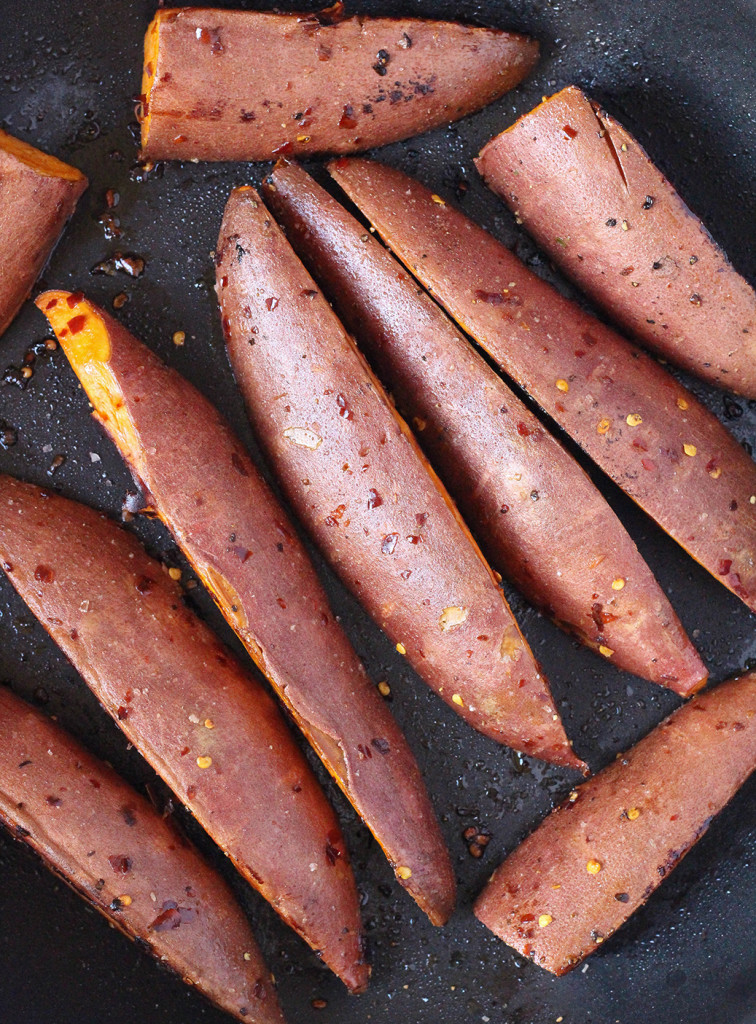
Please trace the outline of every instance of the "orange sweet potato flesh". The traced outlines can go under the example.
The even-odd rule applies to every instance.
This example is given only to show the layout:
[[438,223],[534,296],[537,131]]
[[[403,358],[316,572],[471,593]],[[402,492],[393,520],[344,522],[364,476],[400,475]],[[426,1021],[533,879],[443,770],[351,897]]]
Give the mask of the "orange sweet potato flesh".
[[607,939],[640,907],[707,829],[711,821],[756,768],[756,674],[729,681],[682,706],[626,754],[576,790],[499,867],[475,904],[475,915],[508,944],[554,974],[565,974]]
[[30,293],[35,282],[88,183],[86,177],[76,169],[0,130],[0,289],[0,335],[5,331]]
[[12,834],[36,850],[48,866],[113,924],[235,1018],[250,1024],[282,1024],[283,1019],[269,975],[248,923],[227,885],[191,844],[138,793],[55,724],[1,686],[0,691],[0,819]]
[[481,357],[389,252],[297,164],[278,164],[268,181],[264,196],[295,248],[327,291],[346,327],[350,330],[417,433],[417,438],[496,567],[513,580],[529,600],[546,611],[557,623],[620,666],[687,696],[705,683],[707,672],[664,594],[625,529],[588,476]]
[[435,202],[429,190],[400,172],[369,161],[343,158],[331,165],[333,175],[379,231],[397,255],[474,339],[588,454],[643,509],[696,560],[749,606],[756,611],[756,465],[712,414],[655,361],[532,273],[503,245],[449,204]]
[[565,735],[546,683],[492,573],[404,423],[254,189],[247,187],[235,190],[228,201],[217,247],[217,286],[229,354],[258,437],[291,504],[330,563],[368,611],[431,687],[474,727],[497,740],[556,763],[582,768]]
[[538,43],[526,37],[491,29],[429,20],[357,17],[336,20],[324,15],[188,8],[159,10],[146,32],[142,93],[142,153],[151,160],[180,159],[260,161],[285,153],[346,153],[394,142],[456,120],[483,107],[517,85],[532,69],[538,57]]
[[507,202],[549,257],[624,329],[655,352],[715,385],[756,399],[756,295],[632,135],[577,88],[572,85],[547,100],[485,146],[475,164],[488,185]]
[[190,383],[165,365],[123,327],[81,296],[56,291],[38,299],[92,403],[97,417],[121,451],[147,493],[147,501],[168,526],[227,619],[388,856],[397,877],[435,924],[445,923],[455,904],[455,882],[447,850],[416,761],[390,710],[370,682],[349,640],[336,620],[312,564],[290,520],[225,420]]
[[238,870],[351,988],[361,989],[367,981],[367,967],[362,963],[358,895],[337,819],[272,699],[193,613],[183,606],[181,590],[131,535],[96,511],[7,476],[0,476],[0,562],[12,584],[133,744],[235,864]]

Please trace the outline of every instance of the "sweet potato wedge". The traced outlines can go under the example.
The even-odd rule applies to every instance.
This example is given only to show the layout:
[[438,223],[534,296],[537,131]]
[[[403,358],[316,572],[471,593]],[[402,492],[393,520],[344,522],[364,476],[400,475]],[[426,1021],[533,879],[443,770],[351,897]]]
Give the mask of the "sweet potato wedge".
[[28,706],[5,687],[0,687],[0,819],[13,835],[36,850],[48,866],[118,928],[238,1020],[258,1024],[280,1024],[283,1020],[269,975],[247,921],[226,884],[177,830],[107,765],[97,759],[45,716]]
[[371,684],[351,644],[335,618],[308,555],[288,517],[224,419],[189,382],[170,369],[118,323],[80,296],[56,291],[38,299],[94,407],[96,415],[131,466],[153,509],[165,522],[246,647],[386,853],[399,880],[436,925],[446,922],[454,906],[455,882],[448,854],[414,756],[388,707]]
[[51,253],[88,182],[79,170],[0,130],[0,266],[0,336],[5,331],[27,297]]
[[750,674],[699,695],[673,713],[637,745],[575,791],[499,867],[475,904],[475,915],[498,936],[539,965],[556,974],[564,974],[609,938],[658,886],[707,829],[711,821],[756,768],[756,675]]
[[545,682],[493,575],[412,436],[254,189],[246,187],[233,191],[226,208],[217,249],[217,287],[230,358],[258,436],[291,503],[331,564],[381,627],[435,691],[474,727],[499,741],[553,762],[582,768],[565,735]]
[[205,625],[183,605],[181,590],[131,535],[94,510],[0,474],[0,563],[12,584],[129,739],[231,859],[239,871],[352,989],[361,990],[369,974],[362,960],[358,896],[337,819],[272,699],[241,667]]
[[588,476],[480,356],[387,250],[297,164],[278,164],[264,187],[265,198],[293,245],[334,302],[336,310],[416,431],[416,436],[496,568],[511,578],[530,601],[547,612],[558,624],[598,651],[610,651],[613,663],[688,696],[705,683],[707,672],[666,598],[627,532]]
[[657,353],[715,385],[756,399],[756,293],[732,266],[707,231],[633,137],[577,87],[570,86],[545,101],[483,147],[476,164],[486,183],[507,202],[549,257],[624,329]]
[[435,201],[429,190],[400,172],[369,161],[343,158],[331,165],[332,174],[380,232],[397,255],[474,339],[590,456],[643,509],[696,560],[749,606],[756,611],[756,465],[715,417],[654,360],[567,299],[525,267],[507,248],[449,204]]
[[194,8],[158,10],[146,33],[142,94],[142,153],[151,160],[178,159],[261,161],[285,153],[341,153],[362,150],[418,134],[473,113],[518,84],[532,69],[538,57],[538,44],[525,36],[449,22],[400,18],[340,17],[339,4],[320,14],[286,14]]

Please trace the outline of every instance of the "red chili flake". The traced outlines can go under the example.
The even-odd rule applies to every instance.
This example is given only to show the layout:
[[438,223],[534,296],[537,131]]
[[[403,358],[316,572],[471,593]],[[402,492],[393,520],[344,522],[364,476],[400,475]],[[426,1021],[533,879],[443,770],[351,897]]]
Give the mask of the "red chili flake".
[[399,538],[399,534],[393,533],[384,536],[381,547],[382,553],[390,555],[394,552]]
[[375,489],[370,489],[368,492],[367,508],[370,510],[374,509],[383,504],[383,500]]
[[641,451],[646,452],[648,451],[648,447],[644,443],[644,442],[638,439],[634,439],[632,443],[633,447]]
[[517,425],[518,434],[524,437],[530,436],[532,432],[524,423],[520,422]]
[[422,537],[418,535],[408,535],[406,538],[407,542],[414,545],[418,544],[422,542]]
[[169,906],[150,924],[149,929],[155,932],[162,932],[179,928],[182,922],[181,914],[175,905]]
[[563,130],[568,137],[568,138],[573,139],[577,136],[578,133],[576,129],[575,129],[569,125],[564,125]]
[[285,610],[287,606],[286,603],[283,598],[279,597],[277,599],[277,603],[281,608]]
[[340,504],[336,509],[332,511],[330,515],[324,520],[326,525],[333,526],[338,525],[346,510],[346,505]]
[[732,563],[732,559],[720,559],[718,566],[718,573],[722,576],[726,576],[730,574]]
[[[84,293],[80,291],[76,291],[67,296],[66,301],[69,308],[75,308],[84,297]],[[55,299],[54,302],[58,302]]]
[[344,129],[352,129],[356,127],[358,122],[354,117],[354,108],[349,104],[344,106],[342,115],[338,123],[338,127]]
[[408,580],[412,574],[412,570],[407,569],[409,570],[405,570],[400,573],[401,578],[405,580]]
[[518,306],[523,303],[519,296],[506,294],[499,292],[488,292],[478,289],[474,293],[477,300],[494,305],[513,305]]
[[117,712],[117,716],[119,720],[125,720],[128,716],[131,710],[123,705],[118,707]]
[[656,469],[656,465],[653,460],[644,458],[641,461],[643,468],[649,471],[652,471]]
[[55,578],[54,571],[47,566],[41,564],[36,567],[34,574],[34,577],[36,581],[47,583],[53,582]]
[[54,298],[54,299],[47,303],[45,308],[48,310],[53,308],[57,305],[58,301],[58,300]]
[[47,804],[54,807],[57,807],[61,805],[61,798],[54,796],[47,796],[46,799]]
[[86,323],[87,318],[86,315],[79,315],[68,321],[68,326],[70,333],[74,335],[80,333],[83,329]]
[[585,356],[585,350],[581,349],[576,349],[574,353],[576,357],[581,358]]
[[125,855],[110,855],[108,860],[114,872],[125,874],[131,870],[132,862],[130,858]]
[[293,150],[293,144],[291,141],[287,141],[272,150],[272,155],[278,156],[290,154]]
[[351,420],[353,417],[353,412],[348,407],[346,397],[342,394],[338,394],[336,399],[339,410],[339,415],[347,420]]
[[428,512],[423,512],[421,513],[416,513],[415,516],[416,522],[418,526],[422,526],[426,521],[428,517]]
[[251,556],[252,552],[244,547],[240,545],[234,545],[231,550],[239,559],[243,565]]
[[147,576],[141,576],[136,582],[135,587],[138,592],[143,595],[146,595],[150,593],[154,582],[154,580]]

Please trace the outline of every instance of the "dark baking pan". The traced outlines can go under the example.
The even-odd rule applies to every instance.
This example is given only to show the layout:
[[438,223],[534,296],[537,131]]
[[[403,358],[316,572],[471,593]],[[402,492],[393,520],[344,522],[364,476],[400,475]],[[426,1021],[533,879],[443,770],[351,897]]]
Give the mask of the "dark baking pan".
[[[459,909],[446,929],[435,930],[396,884],[376,844],[328,780],[326,784],[342,817],[364,901],[363,911],[374,969],[369,994],[352,998],[307,949],[238,878],[180,809],[176,816],[235,886],[257,929],[291,1024],[461,1024],[585,1024],[745,1024],[756,1021],[756,779],[751,780],[680,867],[625,928],[575,973],[558,980],[517,957],[472,918],[471,903],[495,865],[575,782],[571,774],[517,756],[474,733],[426,688],[334,580],[323,571],[334,602],[374,680],[389,680],[392,706],[422,765],[453,856],[460,885]],[[130,299],[117,315],[224,409],[255,452],[224,352],[213,293],[212,251],[229,188],[261,177],[263,166],[175,164],[143,174],[138,170],[132,98],[140,90],[141,38],[155,7],[155,0],[0,0],[0,125],[85,170],[92,184],[44,276],[47,284],[81,289],[107,306],[120,291]],[[756,13],[752,0],[510,0],[354,0],[352,11],[458,18],[532,33],[542,41],[543,59],[530,81],[503,100],[452,128],[384,149],[379,157],[420,176],[441,195],[461,194],[463,207],[552,280],[555,276],[505,210],[477,179],[471,160],[485,141],[555,88],[574,81],[608,105],[641,140],[747,277],[756,278],[756,124],[754,120]],[[33,855],[5,834],[0,836],[0,1020],[5,1024],[221,1024],[226,1018],[142,955],[41,867]],[[42,317],[29,303],[0,343],[0,469],[54,488],[117,515],[130,479],[113,448],[88,416],[87,403],[61,352],[37,357],[25,387],[17,370],[29,348],[49,335]],[[677,701],[673,695],[614,669],[578,647],[508,590],[516,613],[549,675],[577,751],[597,769],[649,730]],[[0,580],[0,679],[38,704],[159,801],[167,796],[7,584]],[[669,594],[717,682],[756,661],[754,618],[599,475],[595,474]],[[746,445],[756,440],[756,408],[693,382],[692,387]],[[160,524],[139,520],[131,526],[168,564],[184,565]],[[140,278],[91,272],[117,250],[143,257],[147,267]],[[119,192],[120,238],[109,238],[100,219],[109,187]],[[481,860],[472,858],[461,833],[471,825],[493,836]],[[228,641],[232,638],[200,588],[192,592],[198,608]],[[176,330],[187,334],[182,348],[171,341]]]

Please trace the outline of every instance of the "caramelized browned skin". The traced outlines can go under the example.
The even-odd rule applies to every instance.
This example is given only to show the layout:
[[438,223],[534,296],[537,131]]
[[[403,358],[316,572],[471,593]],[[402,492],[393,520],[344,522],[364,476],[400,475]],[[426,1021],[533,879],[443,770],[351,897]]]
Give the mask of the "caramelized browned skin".
[[0,131],[0,273],[0,335],[5,331],[27,297],[56,243],[79,198],[88,185],[86,177],[76,169]]
[[581,767],[565,736],[546,684],[493,576],[448,497],[351,340],[280,231],[253,188],[235,190],[228,201],[217,249],[219,296],[230,356],[258,435],[293,506],[335,569],[397,646],[437,692],[472,725],[497,740],[556,763]]
[[181,590],[133,537],[96,511],[0,474],[0,562],[13,585],[129,739],[231,859],[239,871],[313,947],[350,988],[363,989],[368,971],[362,961],[357,891],[337,819],[271,698],[241,667],[205,625],[183,605]]
[[56,291],[38,299],[94,406],[96,414],[147,491],[148,501],[171,530],[234,629],[386,853],[399,880],[436,925],[447,921],[455,901],[455,882],[448,854],[414,756],[387,706],[371,684],[355,652],[333,614],[310,559],[287,516],[225,420],[188,381],[169,368],[108,315],[81,297]]
[[554,974],[564,974],[610,937],[649,896],[703,834],[714,816],[723,808],[756,767],[756,674],[727,682],[683,705],[629,752],[572,793],[500,866],[475,904],[475,915],[504,941]]
[[34,848],[50,868],[93,905],[120,931],[132,938],[236,1019],[252,1024],[280,1024],[283,1020],[269,975],[249,925],[228,887],[181,834],[108,766],[96,758],[44,716],[0,686],[0,818],[13,835]]
[[297,164],[277,164],[264,195],[294,246],[327,291],[345,325],[354,335],[417,432],[419,441],[497,567],[509,576],[532,602],[545,610],[557,623],[612,660],[614,664],[688,695],[704,683],[707,673],[666,598],[627,532],[589,478],[482,358],[380,244]]
[[577,87],[571,86],[548,99],[486,145],[475,164],[488,185],[504,199],[552,260],[621,326],[654,351],[713,384],[756,399],[756,292],[734,269],[705,228],[631,135]]
[[332,21],[321,15],[188,8],[158,11],[145,38],[142,116],[142,150],[149,159],[265,160],[282,153],[353,152],[406,138],[458,119],[477,110],[517,85],[532,69],[538,57],[538,43],[521,35],[448,22],[360,17]]
[[605,472],[703,566],[755,611],[756,595],[756,465],[718,421],[661,366],[532,273],[503,245],[449,204],[437,203],[425,187],[398,171],[369,161],[342,159],[331,164],[332,173],[406,265],[489,354],[584,449]]

